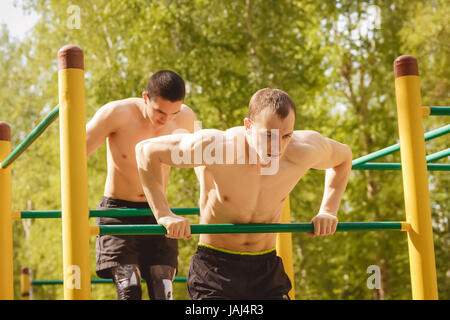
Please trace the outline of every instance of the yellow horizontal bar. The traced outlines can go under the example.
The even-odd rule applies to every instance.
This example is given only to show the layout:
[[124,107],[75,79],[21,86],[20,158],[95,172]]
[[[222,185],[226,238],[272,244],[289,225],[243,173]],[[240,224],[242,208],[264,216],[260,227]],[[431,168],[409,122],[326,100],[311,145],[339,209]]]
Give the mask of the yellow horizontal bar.
[[90,236],[95,236],[99,235],[100,231],[100,230],[99,226],[90,226]]
[[21,219],[21,212],[19,211],[15,211],[13,212],[12,213],[12,219],[14,220]]
[[401,231],[406,231],[408,232],[410,230],[411,226],[409,222],[401,222]]

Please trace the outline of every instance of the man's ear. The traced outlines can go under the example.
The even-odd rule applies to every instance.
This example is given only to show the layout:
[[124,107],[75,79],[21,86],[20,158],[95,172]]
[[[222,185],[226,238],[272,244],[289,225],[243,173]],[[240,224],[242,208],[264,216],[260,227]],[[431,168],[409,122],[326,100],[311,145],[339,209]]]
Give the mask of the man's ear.
[[248,118],[244,118],[244,126],[246,130],[250,130],[251,128],[251,123],[249,119]]
[[142,94],[142,96],[145,101],[146,104],[149,99],[148,94],[148,93],[144,91]]

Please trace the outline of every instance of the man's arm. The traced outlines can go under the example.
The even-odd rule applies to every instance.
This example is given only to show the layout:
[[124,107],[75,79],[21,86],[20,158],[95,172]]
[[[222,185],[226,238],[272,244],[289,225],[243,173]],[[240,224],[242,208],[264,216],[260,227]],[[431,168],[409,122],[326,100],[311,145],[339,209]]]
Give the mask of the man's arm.
[[87,150],[87,156],[91,155],[95,150],[97,150],[110,134],[111,134],[120,127],[121,123],[127,118],[124,117],[125,113],[124,110],[121,110],[121,101],[115,101],[107,104],[103,106],[95,113],[94,117],[90,120],[86,126]]
[[310,139],[310,144],[314,161],[310,168],[322,170],[326,170],[325,177],[324,192],[322,202],[318,214],[312,220],[314,227],[314,235],[332,235],[336,230],[338,220],[337,215],[341,200],[347,185],[352,166],[352,151],[348,146],[328,138],[324,137],[318,133],[312,133]]
[[137,164],[140,178],[146,197],[151,207],[157,222],[165,227],[167,231],[167,237],[172,238],[190,238],[190,225],[188,219],[173,214],[170,209],[163,187],[163,177],[162,170],[163,166],[191,168],[206,165],[202,155],[202,149],[211,142],[211,136],[222,135],[221,131],[209,129],[210,130],[201,130],[191,134],[173,134],[149,139],[139,142],[135,147]]

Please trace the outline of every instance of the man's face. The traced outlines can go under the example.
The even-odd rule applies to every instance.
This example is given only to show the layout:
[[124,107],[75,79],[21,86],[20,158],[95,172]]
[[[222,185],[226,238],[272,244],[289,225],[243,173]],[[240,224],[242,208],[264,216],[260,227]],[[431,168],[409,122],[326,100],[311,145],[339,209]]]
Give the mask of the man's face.
[[155,128],[159,128],[163,127],[170,121],[180,112],[181,106],[183,102],[182,100],[174,102],[172,102],[161,97],[157,97],[150,99],[146,93],[144,93],[143,96],[146,106],[146,111],[148,115],[151,122]]
[[282,119],[272,111],[269,109],[265,109],[256,116],[254,120],[245,119],[244,123],[248,134],[251,135],[250,142],[251,145],[256,151],[259,156],[264,162],[270,159],[281,158],[292,136],[295,122],[295,117],[293,112],[290,112],[288,116],[284,119]]

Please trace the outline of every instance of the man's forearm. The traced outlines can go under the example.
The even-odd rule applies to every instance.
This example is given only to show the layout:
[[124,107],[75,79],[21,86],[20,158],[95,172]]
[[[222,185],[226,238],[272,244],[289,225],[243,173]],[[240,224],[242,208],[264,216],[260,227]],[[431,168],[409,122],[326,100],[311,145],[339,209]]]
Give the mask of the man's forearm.
[[331,214],[336,215],[338,211],[342,197],[346,188],[349,177],[351,170],[351,158],[350,161],[346,161],[336,167],[332,168],[326,170],[325,180],[324,193],[319,213],[320,212],[326,212]]
[[151,208],[154,216],[157,221],[161,218],[166,217],[164,216],[172,215],[168,201],[162,187],[162,184],[144,183],[143,181],[143,186],[144,192]]
[[163,171],[162,164],[157,155],[150,153],[146,159],[142,148],[137,150],[136,150],[139,175],[144,192],[154,215],[157,220],[161,218],[172,214],[165,193],[163,185]]
[[168,151],[164,149],[158,149],[158,144],[154,144],[148,140],[138,144],[135,149],[138,168],[140,179],[149,204],[152,209],[157,222],[167,230],[166,237],[174,239],[186,238],[190,239],[191,235],[190,224],[188,219],[176,215],[171,212],[165,193],[164,186],[163,163],[160,158],[161,152]]

